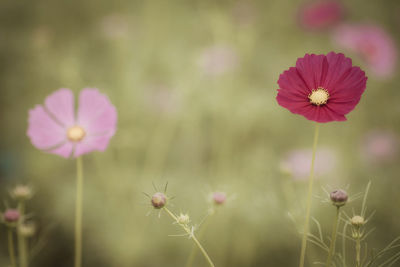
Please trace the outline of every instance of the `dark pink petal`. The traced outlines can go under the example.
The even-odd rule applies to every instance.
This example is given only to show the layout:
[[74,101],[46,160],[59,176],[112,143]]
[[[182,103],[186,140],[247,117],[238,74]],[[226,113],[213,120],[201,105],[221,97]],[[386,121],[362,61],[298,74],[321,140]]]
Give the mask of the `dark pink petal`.
[[316,106],[310,105],[307,109],[302,112],[304,112],[303,116],[310,120],[315,121],[320,123],[324,123],[334,121],[344,121],[347,119],[342,115],[340,115],[333,111],[328,109],[326,106]]
[[360,99],[364,91],[365,91],[367,78],[362,70],[358,67],[352,67],[350,70],[348,75],[335,85],[335,88],[330,91],[331,95],[329,101],[337,103],[352,102]]
[[306,54],[303,58],[299,58],[296,63],[296,67],[298,72],[300,76],[305,82],[309,90],[316,89],[321,86],[327,74],[328,68],[328,63],[325,55]]
[[304,80],[299,74],[296,68],[292,67],[282,73],[279,78],[278,83],[282,93],[285,92],[294,96],[297,96],[302,98],[307,97],[310,92],[310,88],[308,88]]
[[341,53],[337,54],[333,52],[329,52],[326,58],[329,66],[326,77],[322,84],[321,84],[323,88],[327,89],[331,94],[337,89],[336,84],[342,82],[342,80],[348,76],[352,67],[352,63],[351,59],[347,58]]
[[55,121],[49,115],[42,106],[38,105],[34,108],[29,111],[28,127],[27,134],[31,141],[34,146],[39,149],[44,150],[52,148],[66,141],[66,131],[64,127],[59,124]]
[[74,146],[72,142],[67,142],[58,147],[49,151],[46,151],[50,153],[59,155],[65,158],[69,158],[70,157]]
[[74,157],[78,157],[84,154],[86,154],[93,151],[103,151],[107,148],[110,138],[111,140],[112,134],[105,134],[107,135],[95,136],[89,136],[86,138],[81,142],[76,144],[74,155]]
[[53,115],[55,119],[65,126],[69,127],[75,125],[74,110],[74,96],[71,90],[62,88],[56,91],[47,97],[45,101],[45,106],[49,112]]
[[281,93],[279,92],[276,98],[279,105],[280,105],[290,110],[290,111],[294,112],[299,109],[301,109],[307,106],[309,106],[311,105],[309,101],[305,99],[296,99],[290,96],[285,96],[284,93]]

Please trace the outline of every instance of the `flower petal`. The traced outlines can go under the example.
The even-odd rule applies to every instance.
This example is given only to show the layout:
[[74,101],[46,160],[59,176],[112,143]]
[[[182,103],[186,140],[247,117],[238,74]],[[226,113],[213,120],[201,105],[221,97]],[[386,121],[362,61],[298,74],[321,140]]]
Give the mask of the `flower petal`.
[[52,148],[62,143],[66,140],[66,135],[65,128],[56,122],[45,110],[42,105],[38,105],[34,109],[29,110],[28,128],[27,133],[33,145],[37,148],[43,150]]
[[80,142],[76,144],[74,155],[74,157],[77,157],[90,152],[95,151],[103,151],[107,148],[109,141],[111,138],[113,134],[105,134],[107,135],[95,136],[89,136]]
[[322,87],[328,90],[330,94],[337,90],[337,84],[339,83],[349,75],[352,67],[352,61],[350,58],[346,58],[342,53],[337,54],[333,52],[327,54],[327,59],[329,67],[327,72],[327,76],[322,84]]
[[55,154],[59,155],[65,158],[69,158],[73,149],[73,143],[69,142],[67,142],[52,150],[47,151],[48,153]]
[[[340,80],[340,82],[336,83],[335,88],[331,93],[329,100],[332,102],[340,103],[347,102],[352,102],[358,99],[359,100],[364,92],[367,84],[367,78],[364,71],[363,71],[358,67],[352,67],[347,75]],[[359,102],[357,101],[356,105]]]
[[282,73],[279,78],[278,83],[282,93],[287,92],[294,96],[304,97],[308,98],[307,97],[310,92],[310,88],[307,87],[307,85],[304,80],[299,74],[296,68],[292,67]]
[[47,97],[45,101],[45,106],[50,113],[52,115],[61,123],[65,126],[69,127],[75,125],[74,110],[74,96],[71,90],[62,88],[56,91]]
[[321,123],[324,123],[334,121],[344,121],[347,119],[342,115],[338,114],[335,112],[329,109],[325,106],[315,106],[311,105],[307,110],[303,111],[302,115],[308,119],[314,121]]
[[303,58],[299,58],[296,63],[297,70],[302,78],[305,82],[309,90],[316,89],[321,86],[327,74],[328,69],[328,65],[326,57],[325,55],[306,54]]
[[85,88],[81,91],[79,99],[78,120],[78,124],[84,128],[88,135],[97,135],[106,134],[111,136],[115,133],[116,129],[117,117],[117,113],[115,108],[110,102],[107,96],[101,93],[96,89]]

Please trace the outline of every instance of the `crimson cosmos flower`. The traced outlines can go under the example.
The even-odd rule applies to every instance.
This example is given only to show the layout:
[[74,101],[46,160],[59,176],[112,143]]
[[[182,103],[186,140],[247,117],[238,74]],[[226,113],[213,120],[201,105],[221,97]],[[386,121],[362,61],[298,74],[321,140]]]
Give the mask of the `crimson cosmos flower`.
[[364,72],[358,67],[352,66],[352,60],[339,53],[331,52],[325,55],[306,54],[303,58],[299,58],[296,63],[296,67],[292,67],[282,73],[279,78],[278,83],[280,88],[276,98],[278,103],[293,113],[302,115],[310,120],[323,123],[333,121],[346,121],[345,115],[352,111],[358,103],[366,87],[367,78]]

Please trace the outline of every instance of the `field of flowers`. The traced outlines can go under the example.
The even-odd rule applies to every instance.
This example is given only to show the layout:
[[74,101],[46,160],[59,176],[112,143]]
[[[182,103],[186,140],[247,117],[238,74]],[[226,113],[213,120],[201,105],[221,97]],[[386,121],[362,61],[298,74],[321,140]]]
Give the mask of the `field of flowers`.
[[278,1],[244,0],[98,1],[2,0],[0,6],[0,267],[181,267],[215,266],[220,267],[286,267],[290,266],[381,267],[400,266],[400,163],[400,74],[399,70],[400,4],[398,0],[369,1],[355,0],[336,0]]

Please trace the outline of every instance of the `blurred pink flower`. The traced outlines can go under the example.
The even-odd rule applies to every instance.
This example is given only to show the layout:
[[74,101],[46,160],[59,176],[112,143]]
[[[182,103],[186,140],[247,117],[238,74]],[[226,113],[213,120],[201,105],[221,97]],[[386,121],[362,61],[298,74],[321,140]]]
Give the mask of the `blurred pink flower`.
[[237,67],[238,63],[238,58],[236,52],[231,47],[222,45],[217,45],[206,48],[203,52],[198,60],[198,64],[200,67],[206,74],[214,76],[222,74],[231,71]]
[[224,204],[227,198],[226,194],[225,192],[221,192],[217,191],[212,194],[212,198],[214,202],[216,205],[220,205]]
[[[292,175],[294,179],[299,180],[306,180],[310,173],[310,168],[312,156],[312,149],[297,149],[289,152],[284,158],[281,162],[281,170],[288,173]],[[316,154],[315,167],[315,171],[314,169],[316,175],[323,175],[327,174],[336,168],[337,164],[337,155],[335,151],[329,148],[321,148],[317,150]]]
[[368,161],[372,163],[385,162],[391,161],[391,160],[395,159],[398,154],[399,150],[399,140],[397,136],[393,132],[382,130],[374,130],[367,133],[364,138],[361,147],[361,152],[363,157]]
[[384,29],[376,25],[360,24],[346,24],[338,27],[333,36],[335,42],[341,46],[359,54],[369,66],[372,73],[379,77],[387,77],[393,74],[395,70],[397,59],[397,49],[393,39]]
[[331,27],[339,22],[343,17],[344,10],[342,5],[339,1],[331,0],[320,0],[311,2],[301,8],[299,13],[300,20],[300,24],[306,28],[311,30],[315,30],[324,29]]
[[107,148],[110,139],[116,131],[117,113],[115,108],[110,102],[106,95],[99,93],[97,89],[85,88],[80,92],[79,101],[79,107],[75,115],[74,96],[71,90],[67,89],[59,89],[47,97],[44,105],[38,105],[29,111],[29,122],[27,134],[35,147],[46,152],[59,155],[66,158],[71,156],[76,157],[96,150],[103,151]]

